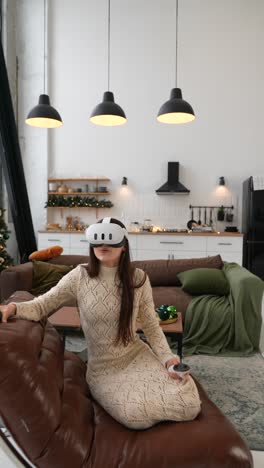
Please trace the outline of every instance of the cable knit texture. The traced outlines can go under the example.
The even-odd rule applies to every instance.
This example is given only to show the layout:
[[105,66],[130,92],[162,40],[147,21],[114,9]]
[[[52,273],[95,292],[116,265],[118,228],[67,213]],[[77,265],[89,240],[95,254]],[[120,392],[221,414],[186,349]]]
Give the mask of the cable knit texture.
[[[58,284],[48,292],[32,301],[17,304],[17,317],[37,321],[73,298],[77,300],[83,332],[86,336],[88,352],[87,381],[94,397],[109,414],[119,422],[132,429],[144,429],[164,420],[184,421],[194,419],[200,411],[200,401],[196,385],[191,377],[185,382],[180,382],[170,377],[164,363],[174,356],[160,327],[155,312],[150,282],[148,276],[142,287],[135,288],[134,297],[134,305],[132,321],[133,340],[128,346],[124,346],[120,341],[118,345],[114,344],[117,334],[121,300],[117,267],[111,268],[101,266],[99,276],[91,279],[83,265],[80,265],[62,278]],[[150,347],[140,339],[136,332],[136,320],[140,321]],[[135,284],[139,284],[143,278],[144,272],[136,268],[135,275]]]

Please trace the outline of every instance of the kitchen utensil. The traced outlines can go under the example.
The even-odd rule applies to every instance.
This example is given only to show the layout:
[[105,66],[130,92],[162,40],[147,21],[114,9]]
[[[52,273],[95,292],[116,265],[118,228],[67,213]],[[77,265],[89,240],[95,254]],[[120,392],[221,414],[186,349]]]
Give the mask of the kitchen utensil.
[[233,214],[231,209],[228,209],[226,213],[226,217],[225,218],[227,222],[232,222],[233,220]]
[[66,184],[62,184],[58,187],[57,191],[60,193],[66,193],[68,192],[68,188]]
[[201,207],[199,207],[198,214],[198,224],[201,225],[202,224],[201,219]]
[[57,182],[49,182],[48,187],[49,192],[56,192],[57,190],[57,186],[58,186]]
[[213,212],[213,208],[210,208],[210,213],[209,218],[210,216],[209,225],[212,226],[213,224],[212,214]]
[[145,219],[143,224],[142,229],[143,231],[152,232],[153,228],[152,220],[150,219]]
[[136,222],[131,222],[130,227],[130,231],[133,232],[140,232],[140,226],[139,222],[135,221]]
[[197,222],[192,218],[194,217],[193,206],[191,209],[191,218],[187,223],[187,227],[190,231],[192,228],[193,223],[197,224]]

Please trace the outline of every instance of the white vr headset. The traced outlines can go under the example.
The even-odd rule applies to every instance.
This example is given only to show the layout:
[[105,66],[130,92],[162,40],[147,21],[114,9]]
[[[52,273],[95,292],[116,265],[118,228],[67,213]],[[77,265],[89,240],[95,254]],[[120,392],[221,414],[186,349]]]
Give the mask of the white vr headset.
[[91,247],[98,247],[104,245],[108,245],[112,247],[122,247],[125,243],[125,238],[128,238],[128,234],[126,229],[114,223],[111,223],[111,217],[107,217],[103,219],[102,223],[98,223],[90,225],[86,230],[86,238],[90,244]]

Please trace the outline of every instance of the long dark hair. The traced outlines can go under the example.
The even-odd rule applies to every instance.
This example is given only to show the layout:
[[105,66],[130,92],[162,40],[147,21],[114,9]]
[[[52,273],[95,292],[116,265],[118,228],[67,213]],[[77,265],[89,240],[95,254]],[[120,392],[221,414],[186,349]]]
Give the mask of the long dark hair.
[[[144,275],[142,280],[139,284],[135,284],[135,268],[131,263],[128,239],[125,237],[125,249],[121,255],[118,267],[119,286],[121,293],[121,303],[119,320],[118,331],[115,342],[116,346],[121,341],[125,347],[133,340],[132,328],[132,319],[134,299],[134,289],[140,287],[145,283],[146,275]],[[87,269],[88,273],[91,278],[98,276],[100,271],[100,262],[95,255],[93,247],[90,246],[90,257]],[[124,224],[120,221],[112,217],[109,222],[117,224],[123,228],[125,228]],[[104,220],[100,220],[99,224]]]

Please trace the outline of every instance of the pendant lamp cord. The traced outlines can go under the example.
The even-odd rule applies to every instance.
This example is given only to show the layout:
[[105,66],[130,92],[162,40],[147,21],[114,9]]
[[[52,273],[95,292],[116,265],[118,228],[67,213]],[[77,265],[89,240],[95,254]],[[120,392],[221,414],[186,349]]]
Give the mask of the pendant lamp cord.
[[44,65],[44,94],[46,94],[46,60],[46,0],[44,0],[44,45],[43,49],[44,53],[44,61],[43,59]]
[[110,89],[110,0],[108,0],[108,92]]
[[177,89],[177,84],[178,78],[177,80],[178,71],[177,67],[178,57],[178,0],[176,0],[176,53],[175,70],[175,86]]

